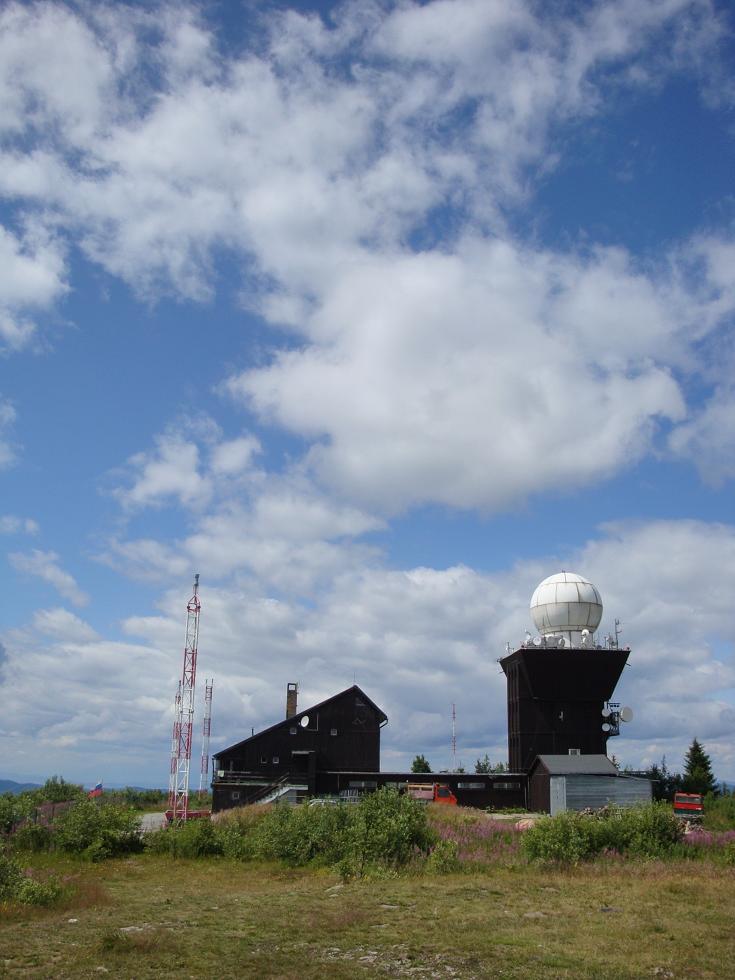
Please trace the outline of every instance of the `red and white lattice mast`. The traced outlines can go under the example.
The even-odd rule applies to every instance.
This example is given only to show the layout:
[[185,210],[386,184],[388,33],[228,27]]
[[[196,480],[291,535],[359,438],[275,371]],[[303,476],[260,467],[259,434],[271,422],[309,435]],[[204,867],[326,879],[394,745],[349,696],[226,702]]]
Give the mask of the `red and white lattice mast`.
[[199,575],[195,574],[193,594],[187,605],[187,621],[182,678],[179,685],[175,701],[175,715],[173,729],[169,792],[169,810],[173,821],[186,820],[188,812],[189,778],[192,747],[193,721],[200,606],[200,601],[198,595]]
[[202,748],[200,772],[199,797],[205,796],[206,790],[205,786],[208,774],[209,756],[209,745],[211,730],[211,720],[213,685],[213,680],[205,679],[204,713],[202,731]]

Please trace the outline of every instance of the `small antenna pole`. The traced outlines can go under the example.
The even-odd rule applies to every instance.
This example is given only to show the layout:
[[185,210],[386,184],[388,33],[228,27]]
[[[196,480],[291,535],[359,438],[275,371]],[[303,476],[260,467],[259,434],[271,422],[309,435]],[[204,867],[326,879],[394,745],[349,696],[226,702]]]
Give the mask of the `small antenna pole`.
[[202,748],[200,770],[199,797],[202,798],[207,792],[206,785],[209,769],[209,746],[211,731],[212,697],[213,693],[213,680],[205,679],[204,713],[202,731]]
[[619,648],[619,636],[622,631],[621,625],[621,621],[616,617],[614,621],[615,641],[615,645],[616,649]]
[[452,771],[456,772],[457,767],[456,748],[456,711],[455,704],[452,702],[452,736],[451,740],[452,756]]

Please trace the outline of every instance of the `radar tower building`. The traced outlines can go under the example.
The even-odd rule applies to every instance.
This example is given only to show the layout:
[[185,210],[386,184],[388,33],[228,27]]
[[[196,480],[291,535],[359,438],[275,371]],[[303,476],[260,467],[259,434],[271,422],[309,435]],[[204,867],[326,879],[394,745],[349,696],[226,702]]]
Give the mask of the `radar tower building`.
[[607,755],[607,739],[619,731],[618,722],[633,716],[629,708],[620,712],[609,702],[629,656],[629,648],[620,649],[617,640],[617,620],[615,640],[608,637],[605,646],[597,643],[595,633],[601,621],[603,606],[600,594],[594,585],[578,574],[562,571],[543,580],[533,593],[529,609],[539,635],[526,634],[525,642],[499,661],[507,679],[509,762],[511,771],[528,771],[538,755]]

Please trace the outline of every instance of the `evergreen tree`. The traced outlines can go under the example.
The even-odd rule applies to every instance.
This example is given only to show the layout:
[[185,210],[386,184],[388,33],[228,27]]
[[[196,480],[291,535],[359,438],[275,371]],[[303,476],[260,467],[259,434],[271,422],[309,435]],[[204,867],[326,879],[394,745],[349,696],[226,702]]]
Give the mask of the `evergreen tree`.
[[477,758],[475,765],[475,773],[481,774],[500,773],[508,771],[507,766],[501,762],[492,764],[487,752],[482,759]]
[[682,778],[680,774],[669,771],[666,761],[665,754],[662,758],[660,765],[655,763],[646,771],[646,775],[653,781],[653,796],[655,800],[665,800],[669,801],[673,800],[674,793],[682,789]]
[[685,757],[685,763],[682,787],[685,792],[705,794],[709,793],[718,794],[718,785],[713,774],[711,759],[696,738],[694,738]]
[[432,773],[431,767],[427,759],[422,755],[417,755],[412,762],[411,771],[413,773]]

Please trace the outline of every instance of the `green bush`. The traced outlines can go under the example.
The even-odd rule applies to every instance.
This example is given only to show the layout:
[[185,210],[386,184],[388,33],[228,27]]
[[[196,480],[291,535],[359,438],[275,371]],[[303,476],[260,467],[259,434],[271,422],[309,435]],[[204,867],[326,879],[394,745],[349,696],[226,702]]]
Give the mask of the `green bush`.
[[280,860],[291,866],[301,866],[309,863],[334,864],[344,856],[350,819],[357,807],[339,806],[308,806],[292,807],[286,804],[274,806],[255,827],[253,833],[253,854],[258,857]]
[[14,896],[22,880],[23,876],[20,866],[13,860],[6,855],[0,852],[0,901],[8,900]]
[[68,782],[61,777],[55,775],[45,781],[42,787],[29,793],[36,804],[45,803],[55,803],[86,799],[87,795],[82,786]]
[[242,827],[235,823],[228,823],[215,827],[215,835],[223,856],[227,858],[242,860],[252,859],[256,853],[255,843],[252,834]]
[[52,843],[52,833],[48,827],[32,823],[26,823],[17,829],[10,838],[10,844],[14,851],[23,851],[40,852],[50,850]]
[[[248,812],[225,817],[213,824],[203,820],[190,821],[184,826],[145,834],[145,848],[155,853],[192,857],[220,854],[231,858],[277,860],[294,867],[308,865],[337,866],[344,876],[386,874],[406,864],[417,854],[428,855],[437,838],[429,826],[426,807],[407,796],[401,796],[394,790],[383,789],[364,797],[357,805],[313,806],[294,807],[284,804],[259,808],[248,808]],[[433,859],[434,871],[450,863],[453,857],[445,847]]]
[[432,849],[426,861],[425,870],[431,874],[447,874],[455,872],[460,869],[460,862],[458,856],[458,845],[456,841],[446,840],[439,840]]
[[722,831],[735,829],[735,795],[725,795],[717,796],[708,792],[704,800],[704,825],[707,830]]
[[69,853],[80,854],[91,860],[96,861],[140,850],[142,845],[139,829],[139,817],[129,809],[108,804],[99,804],[94,800],[82,799],[56,819],[53,832],[54,847]]
[[357,806],[350,808],[350,819],[347,838],[347,856],[351,862],[355,874],[364,874],[366,869],[374,865],[384,865],[399,867],[407,864],[416,853],[427,854],[438,838],[429,825],[426,806],[414,799],[393,789],[383,788],[364,797]]
[[17,862],[0,852],[0,902],[17,902],[22,904],[42,906],[52,905],[62,892],[61,884],[55,879],[50,879],[44,882],[40,882],[25,876]]
[[628,808],[606,808],[596,813],[581,813],[569,811],[550,817],[542,818],[524,833],[521,844],[523,853],[530,861],[575,864],[606,852],[625,853],[646,857],[662,857],[675,851],[682,838],[683,828],[666,802]]
[[530,861],[545,862],[557,861],[562,863],[577,864],[591,855],[590,838],[594,828],[590,820],[575,812],[568,811],[552,817],[545,817],[535,822],[533,826],[524,832],[521,843],[522,851]]
[[11,832],[15,826],[32,815],[34,808],[34,804],[29,792],[16,795],[7,793],[0,796],[0,833],[7,834]]
[[192,819],[181,825],[172,826],[147,833],[143,840],[145,849],[157,854],[169,854],[174,857],[195,858],[223,854],[223,849],[218,833],[208,819]]

